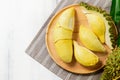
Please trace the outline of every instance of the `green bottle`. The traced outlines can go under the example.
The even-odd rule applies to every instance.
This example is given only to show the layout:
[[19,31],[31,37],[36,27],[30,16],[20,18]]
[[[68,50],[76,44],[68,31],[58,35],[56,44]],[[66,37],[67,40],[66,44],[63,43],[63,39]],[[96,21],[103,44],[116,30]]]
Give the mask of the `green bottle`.
[[119,34],[117,35],[119,35],[118,38],[117,45],[120,46],[120,0],[112,0],[111,10],[110,11],[110,15],[111,15],[113,20],[114,20],[116,26],[117,26]]

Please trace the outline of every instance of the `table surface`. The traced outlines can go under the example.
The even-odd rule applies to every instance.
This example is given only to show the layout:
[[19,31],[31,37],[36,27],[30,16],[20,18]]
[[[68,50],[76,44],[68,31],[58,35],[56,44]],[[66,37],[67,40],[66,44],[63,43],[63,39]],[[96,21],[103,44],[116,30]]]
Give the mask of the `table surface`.
[[61,0],[1,0],[0,3],[0,38],[1,36],[0,43],[0,80],[61,80],[61,79],[51,72],[49,71],[44,67],[32,58],[25,53],[25,50],[33,39],[41,27],[47,19],[54,9],[59,2]]

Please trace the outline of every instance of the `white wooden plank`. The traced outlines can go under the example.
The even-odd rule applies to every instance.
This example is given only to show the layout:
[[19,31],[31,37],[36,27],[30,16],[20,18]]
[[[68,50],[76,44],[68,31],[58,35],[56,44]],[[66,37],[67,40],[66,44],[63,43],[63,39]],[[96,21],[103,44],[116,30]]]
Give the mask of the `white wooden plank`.
[[[34,37],[43,24],[47,19],[54,9],[56,5],[56,4],[55,0],[20,0],[11,0],[10,4],[10,8],[11,12],[9,15],[11,19],[11,23],[9,23],[13,25],[9,26],[8,34],[9,33],[8,43],[9,41],[9,46],[8,46],[10,50],[9,51],[9,63],[7,67],[9,66],[9,71],[8,69],[9,74],[7,74],[9,79],[10,80],[62,80],[59,78],[51,72],[49,71],[33,59],[26,54],[25,51],[25,50],[30,43],[31,41]],[[7,75],[3,74],[3,78],[6,78],[6,76]],[[1,80],[9,80],[7,79],[0,79]],[[5,67],[3,70],[7,70]],[[6,56],[4,59],[7,59]],[[3,61],[5,60],[1,60]]]

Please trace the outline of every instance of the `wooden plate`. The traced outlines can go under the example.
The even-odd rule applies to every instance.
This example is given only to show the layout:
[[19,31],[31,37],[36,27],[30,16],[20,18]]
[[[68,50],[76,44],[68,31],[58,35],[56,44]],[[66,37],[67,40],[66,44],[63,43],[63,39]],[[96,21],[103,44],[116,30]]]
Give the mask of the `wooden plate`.
[[88,24],[87,20],[85,16],[81,11],[81,7],[78,5],[70,5],[72,6],[68,6],[64,8],[54,15],[49,24],[46,31],[46,43],[48,51],[51,57],[59,66],[68,71],[79,74],[86,74],[94,72],[100,70],[105,64],[106,59],[111,50],[104,44],[104,47],[105,45],[107,51],[104,53],[96,53],[95,51],[95,53],[100,59],[100,61],[96,66],[92,67],[86,67],[79,64],[74,58],[74,55],[73,58],[72,62],[68,64],[69,63],[64,63],[59,57],[56,52],[55,47],[53,41],[53,33],[54,27],[56,23],[57,20],[63,11],[71,7],[74,7],[76,12],[75,13],[75,26],[73,34],[73,39],[75,40],[80,44],[81,44],[77,36],[78,36],[78,29],[81,23],[85,25],[89,25]]

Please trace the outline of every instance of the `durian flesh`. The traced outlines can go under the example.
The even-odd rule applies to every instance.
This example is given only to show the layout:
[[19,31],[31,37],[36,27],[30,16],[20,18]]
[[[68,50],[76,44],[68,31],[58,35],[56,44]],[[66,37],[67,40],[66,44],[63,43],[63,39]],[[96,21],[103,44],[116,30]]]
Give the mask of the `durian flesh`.
[[[90,27],[92,30],[93,31],[91,35],[91,31],[85,29],[85,30],[79,31],[83,33],[79,33],[79,34],[82,38],[80,40],[80,41],[84,46],[90,50],[95,51],[101,52],[105,52],[106,51],[103,45],[101,44],[103,43],[107,45],[110,49],[113,49],[115,46],[115,42],[117,34],[117,31],[113,22],[110,16],[103,10],[102,9],[91,6],[85,3],[80,3],[80,6],[83,11],[86,15],[86,16],[88,19],[88,20]],[[58,19],[54,28],[53,35],[53,40],[55,47],[56,51],[58,55],[61,59],[62,60],[67,63],[70,63],[72,61],[73,53],[72,40],[73,30],[75,22],[75,9],[73,8],[69,8],[65,10],[60,15]],[[93,18],[93,22],[90,22],[89,16],[91,19],[90,15],[94,16],[95,14],[95,18],[97,18],[96,24],[92,24],[94,21],[94,19]],[[100,22],[99,26],[97,24],[99,22]],[[101,25],[102,27],[101,29],[100,27]],[[86,32],[86,34],[85,36],[85,33],[83,32]],[[86,37],[87,39],[83,38]],[[102,33],[102,34],[100,33],[101,31]],[[96,25],[98,26],[97,28]],[[98,30],[99,28],[99,32]],[[86,31],[88,31],[87,33]],[[87,64],[86,66],[88,66]],[[82,35],[84,36],[81,36]]]
[[64,11],[62,13],[59,17],[56,23],[53,33],[53,39],[56,51],[61,60],[66,63],[70,63],[72,60],[73,53],[72,40],[72,36],[74,25],[74,16],[75,12],[74,8],[69,8]]
[[67,29],[73,30],[74,26],[74,24],[75,18],[74,20],[75,9],[74,8],[70,8],[66,10],[60,15],[60,16],[57,22],[58,25]]
[[99,58],[92,52],[88,49],[79,45],[75,40],[74,42],[74,55],[76,60],[81,64],[85,66],[94,66],[99,62]]
[[80,8],[81,7],[83,12],[86,14],[94,14],[100,16],[98,17],[102,17],[100,18],[104,21],[105,27],[105,43],[110,49],[114,49],[115,45],[116,45],[116,41],[118,34],[117,30],[113,21],[111,17],[106,11],[101,9],[102,8],[95,7],[83,2],[81,2],[80,4]]
[[55,46],[57,53],[62,60],[67,63],[70,63],[72,61],[73,51],[72,44],[72,40],[60,40],[56,42],[55,45]]
[[67,29],[60,26],[56,26],[54,30],[54,42],[59,41],[57,40],[68,39],[72,39],[72,30]]
[[101,52],[105,52],[105,48],[104,47],[98,39],[97,37],[90,29],[83,25],[81,25],[79,29],[79,37],[82,44],[87,48],[93,51]]
[[102,18],[99,16],[95,14],[89,13],[90,14],[86,14],[88,22],[90,26],[90,27],[92,30],[97,36],[102,43],[106,42],[105,41],[105,24]]

